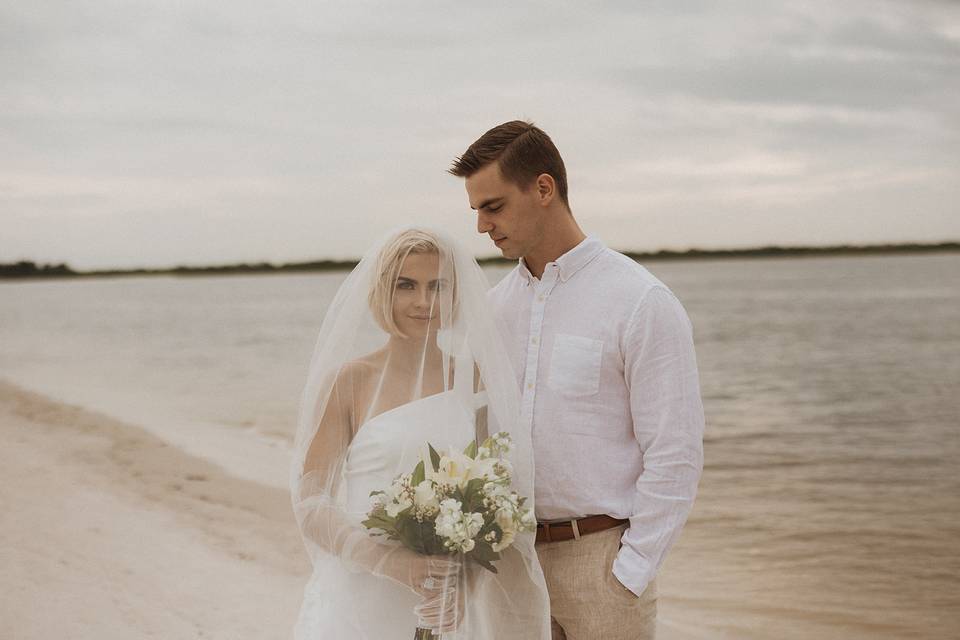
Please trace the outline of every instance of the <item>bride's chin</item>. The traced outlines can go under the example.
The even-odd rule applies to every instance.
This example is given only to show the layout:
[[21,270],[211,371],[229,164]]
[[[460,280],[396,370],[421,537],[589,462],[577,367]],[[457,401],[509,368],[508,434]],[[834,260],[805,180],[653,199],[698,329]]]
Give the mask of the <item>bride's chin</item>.
[[419,328],[419,330],[408,330],[404,332],[408,341],[421,341],[427,338],[436,338],[439,329],[434,329],[424,330],[423,328]]

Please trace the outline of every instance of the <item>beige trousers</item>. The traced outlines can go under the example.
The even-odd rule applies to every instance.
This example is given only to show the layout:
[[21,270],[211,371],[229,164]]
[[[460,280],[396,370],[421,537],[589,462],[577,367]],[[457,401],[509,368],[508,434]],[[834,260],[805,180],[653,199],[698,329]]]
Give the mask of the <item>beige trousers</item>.
[[578,540],[538,544],[536,548],[544,573],[549,594],[553,629],[553,640],[653,640],[655,636],[657,608],[657,589],[655,580],[651,581],[639,598],[621,584],[612,573],[612,566],[620,546],[620,540],[626,525],[604,531],[583,536]]

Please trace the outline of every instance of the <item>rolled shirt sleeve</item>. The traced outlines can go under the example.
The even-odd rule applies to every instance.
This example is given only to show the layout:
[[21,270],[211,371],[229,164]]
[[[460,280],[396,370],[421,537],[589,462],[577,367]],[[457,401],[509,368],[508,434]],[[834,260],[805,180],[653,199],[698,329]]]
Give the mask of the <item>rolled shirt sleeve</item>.
[[636,482],[630,525],[622,537],[622,546],[613,564],[613,573],[621,583],[639,596],[658,571],[668,551],[677,539],[693,505],[703,466],[703,444],[704,418],[691,323],[679,300],[666,287],[654,286],[644,296],[635,309],[623,337],[624,375],[629,392],[634,434],[643,453],[643,469]]

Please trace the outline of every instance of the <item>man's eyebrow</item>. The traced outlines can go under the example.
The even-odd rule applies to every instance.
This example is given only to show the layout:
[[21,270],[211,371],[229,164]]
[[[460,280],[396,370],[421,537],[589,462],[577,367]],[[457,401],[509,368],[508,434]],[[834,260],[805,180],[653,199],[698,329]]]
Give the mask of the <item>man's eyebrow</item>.
[[490,198],[482,202],[476,207],[470,207],[475,210],[479,210],[487,207],[504,199],[504,196]]

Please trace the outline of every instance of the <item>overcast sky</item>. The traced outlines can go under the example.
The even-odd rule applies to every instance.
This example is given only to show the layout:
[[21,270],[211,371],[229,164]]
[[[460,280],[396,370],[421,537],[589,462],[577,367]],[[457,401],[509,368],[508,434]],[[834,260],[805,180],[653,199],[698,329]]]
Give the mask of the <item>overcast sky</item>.
[[514,118],[532,119],[552,136],[567,164],[572,209],[583,227],[616,248],[635,249],[960,240],[960,3],[916,0],[799,2],[746,1],[592,2],[209,2],[0,0],[0,260],[66,261],[78,268],[340,258],[362,254],[375,230],[409,220],[443,223],[469,241],[480,256],[496,253],[486,237],[477,236],[461,180],[444,173],[451,160],[489,127]]

